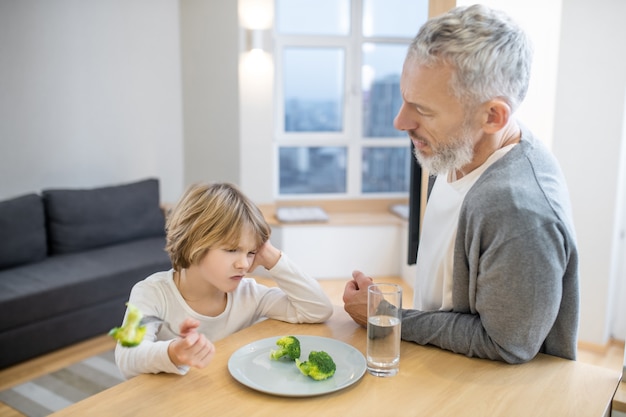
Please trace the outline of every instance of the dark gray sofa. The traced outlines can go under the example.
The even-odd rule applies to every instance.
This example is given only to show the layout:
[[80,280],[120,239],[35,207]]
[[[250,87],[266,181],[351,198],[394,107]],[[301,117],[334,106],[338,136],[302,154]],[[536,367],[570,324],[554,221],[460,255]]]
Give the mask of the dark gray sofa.
[[104,333],[121,323],[130,291],[133,285],[154,272],[171,268],[170,260],[164,249],[165,244],[164,217],[160,204],[158,180],[153,178],[132,183],[92,189],[45,190],[40,194],[29,194],[0,202],[0,369]]

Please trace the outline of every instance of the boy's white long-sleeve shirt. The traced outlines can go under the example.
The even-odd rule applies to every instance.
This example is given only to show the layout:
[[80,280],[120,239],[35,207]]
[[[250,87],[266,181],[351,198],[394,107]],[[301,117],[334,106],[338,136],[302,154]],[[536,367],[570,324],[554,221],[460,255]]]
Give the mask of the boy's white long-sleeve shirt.
[[[178,330],[181,324],[188,316],[201,322],[198,331],[206,336],[211,342],[215,342],[264,318],[270,318],[293,323],[316,323],[325,321],[332,315],[333,306],[317,281],[303,272],[283,253],[277,263],[269,272],[272,279],[277,283],[278,287],[267,287],[257,283],[253,278],[244,278],[235,291],[227,294],[227,304],[225,310],[220,315],[213,317],[201,315],[190,308],[182,297],[173,280],[173,270],[158,272],[137,283],[131,291],[129,302],[139,308],[144,315],[153,315],[168,321],[174,330]],[[157,325],[149,325],[143,341],[139,346],[132,348],[125,348],[118,344],[115,351],[116,363],[125,377],[130,378],[143,373],[158,373],[163,372],[185,374],[189,367],[177,367],[170,360],[167,351],[169,343],[176,337],[163,325],[157,334]]]

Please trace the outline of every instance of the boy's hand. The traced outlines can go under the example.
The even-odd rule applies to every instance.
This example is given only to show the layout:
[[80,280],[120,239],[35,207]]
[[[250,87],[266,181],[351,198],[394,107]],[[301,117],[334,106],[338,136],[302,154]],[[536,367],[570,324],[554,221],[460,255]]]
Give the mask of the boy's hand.
[[171,342],[168,347],[168,354],[172,362],[177,366],[185,365],[198,368],[204,368],[212,359],[215,354],[215,347],[203,334],[196,332],[199,325],[199,321],[188,318],[180,325],[180,333],[182,337],[176,339]]
[[269,270],[275,266],[281,256],[281,252],[271,244],[271,243],[268,239],[263,245],[259,247],[255,256],[252,264],[248,272],[253,272],[258,266],[262,266],[266,269]]

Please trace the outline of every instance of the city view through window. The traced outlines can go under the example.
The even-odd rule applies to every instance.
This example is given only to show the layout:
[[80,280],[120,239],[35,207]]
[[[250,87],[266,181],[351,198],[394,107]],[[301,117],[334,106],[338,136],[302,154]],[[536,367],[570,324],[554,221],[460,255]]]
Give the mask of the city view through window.
[[[402,102],[399,84],[402,65],[408,45],[427,15],[428,0],[276,0],[276,43],[275,54],[277,62],[278,110],[278,192],[279,196],[298,195],[382,195],[407,193],[409,188],[410,144],[405,133],[394,129],[393,121]],[[350,16],[361,16],[358,20]]]

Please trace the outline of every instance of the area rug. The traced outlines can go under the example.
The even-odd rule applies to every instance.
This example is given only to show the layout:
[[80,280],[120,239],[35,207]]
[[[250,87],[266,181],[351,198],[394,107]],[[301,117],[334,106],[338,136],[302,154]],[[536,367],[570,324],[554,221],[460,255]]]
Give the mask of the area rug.
[[43,417],[57,411],[117,384],[124,380],[114,361],[114,351],[111,350],[33,380],[0,392],[0,401],[19,411],[29,417]]

